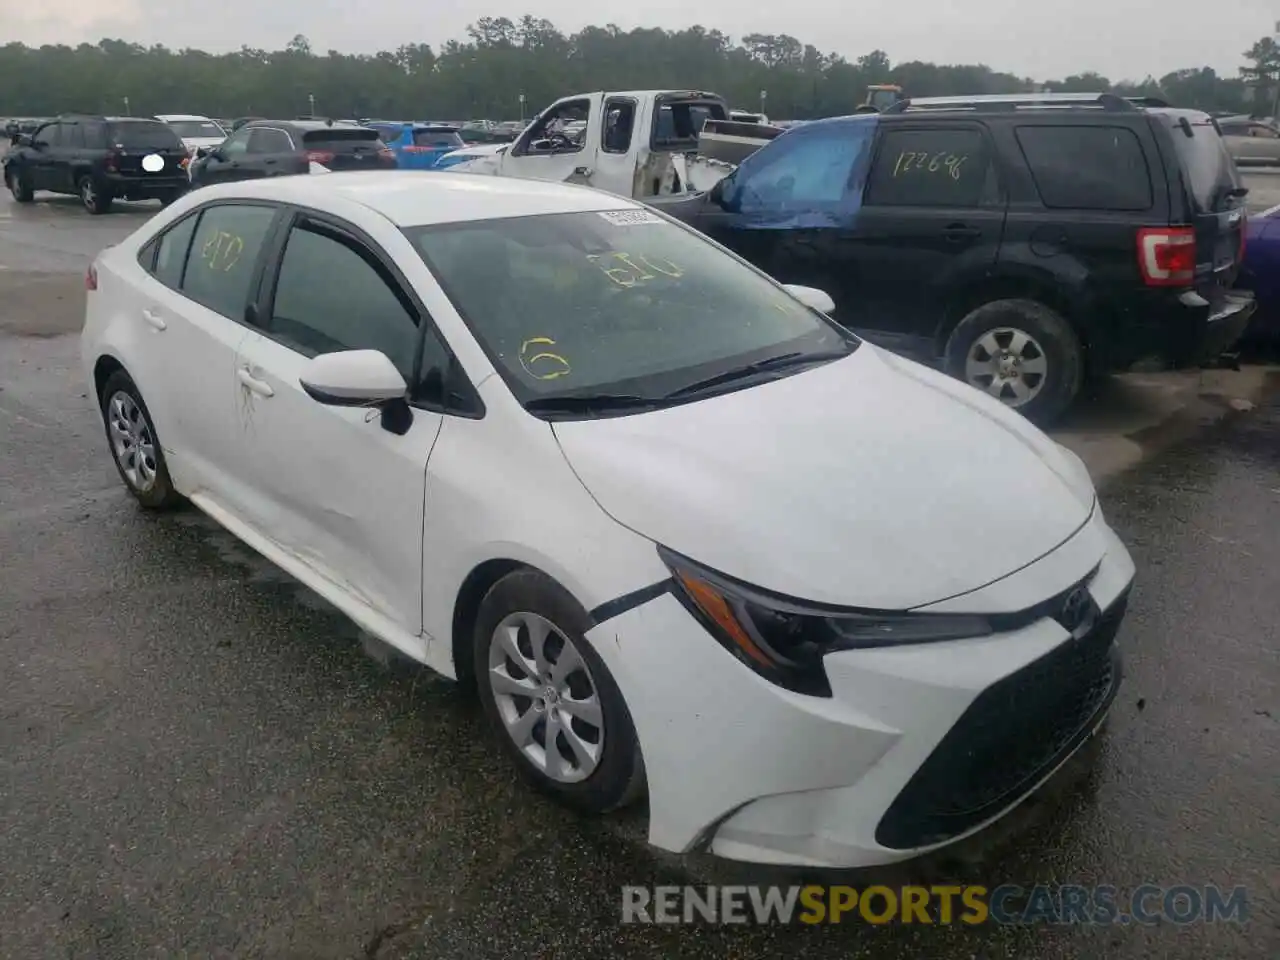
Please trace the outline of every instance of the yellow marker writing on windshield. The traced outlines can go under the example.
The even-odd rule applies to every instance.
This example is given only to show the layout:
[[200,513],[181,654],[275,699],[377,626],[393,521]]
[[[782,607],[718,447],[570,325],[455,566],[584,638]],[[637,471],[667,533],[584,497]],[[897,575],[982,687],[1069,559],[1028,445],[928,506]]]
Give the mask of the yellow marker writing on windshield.
[[[616,251],[606,256],[597,254],[587,255],[587,259],[595,265],[616,284],[625,288],[630,288],[646,281],[655,279],[659,274],[675,279],[684,276],[684,270],[673,262],[661,257],[652,258],[643,254],[637,256],[625,251]],[[607,266],[610,262],[616,265]]]
[[[568,375],[571,371],[571,366],[565,358],[557,353],[541,349],[546,346],[555,346],[557,342],[547,337],[534,337],[526,340],[521,345],[519,357],[522,367],[529,376],[538,380],[554,380]],[[536,362],[544,367],[542,371],[531,369]]]

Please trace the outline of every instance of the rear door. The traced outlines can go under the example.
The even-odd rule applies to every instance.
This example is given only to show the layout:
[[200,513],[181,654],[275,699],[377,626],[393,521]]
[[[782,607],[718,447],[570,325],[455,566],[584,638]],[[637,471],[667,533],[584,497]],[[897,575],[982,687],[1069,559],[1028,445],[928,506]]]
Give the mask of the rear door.
[[990,136],[984,125],[973,121],[942,120],[882,125],[848,254],[857,261],[858,285],[853,325],[886,347],[932,358],[934,336],[944,315],[950,295],[962,284],[987,272],[996,262],[1004,229],[1005,200]]
[[395,165],[394,155],[382,142],[376,131],[368,128],[350,127],[334,127],[307,131],[303,135],[303,146],[312,161],[334,171],[369,169],[377,169]]
[[246,153],[241,165],[241,179],[249,179],[303,173],[308,170],[304,154],[295,145],[289,133],[282,129],[271,127],[253,127],[250,132]]
[[1235,165],[1221,137],[1207,116],[1185,113],[1158,115],[1167,126],[1179,169],[1186,223],[1194,228],[1196,245],[1195,288],[1215,307],[1221,304],[1237,276],[1242,255],[1245,224],[1244,187]]

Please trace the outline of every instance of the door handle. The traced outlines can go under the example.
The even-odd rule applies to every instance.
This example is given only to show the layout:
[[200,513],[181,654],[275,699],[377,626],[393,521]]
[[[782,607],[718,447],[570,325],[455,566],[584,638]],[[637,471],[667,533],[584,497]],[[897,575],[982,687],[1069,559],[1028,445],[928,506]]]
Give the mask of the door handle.
[[158,331],[163,331],[167,329],[167,322],[157,313],[150,309],[144,309],[142,312],[143,319],[152,327]]
[[945,239],[951,242],[957,242],[963,240],[975,239],[981,236],[981,232],[978,228],[969,227],[962,223],[952,223],[943,228],[943,234]]
[[242,367],[237,370],[237,377],[240,383],[259,396],[270,397],[274,396],[274,390],[269,383],[255,377],[251,373],[248,368]]

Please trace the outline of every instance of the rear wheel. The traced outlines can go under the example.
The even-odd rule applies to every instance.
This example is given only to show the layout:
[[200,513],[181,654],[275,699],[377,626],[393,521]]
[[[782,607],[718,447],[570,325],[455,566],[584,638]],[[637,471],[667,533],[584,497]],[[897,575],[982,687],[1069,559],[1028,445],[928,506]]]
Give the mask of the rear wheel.
[[181,503],[182,498],[173,487],[162,450],[145,403],[132,379],[122,370],[118,370],[107,379],[100,400],[106,434],[119,475],[129,491],[143,507],[155,510],[171,508]]
[[79,196],[83,205],[88,212],[94,215],[106,214],[111,208],[113,198],[108,191],[99,188],[92,176],[86,175],[80,178],[77,186]]
[[34,197],[34,192],[29,180],[22,170],[11,170],[6,173],[6,183],[15,201],[21,203],[30,203]]
[[962,319],[948,339],[945,354],[947,372],[1015,409],[1040,425],[1048,424],[1063,414],[1079,392],[1083,375],[1082,348],[1078,337],[1066,319],[1046,305],[1031,300],[1009,299],[982,304]]

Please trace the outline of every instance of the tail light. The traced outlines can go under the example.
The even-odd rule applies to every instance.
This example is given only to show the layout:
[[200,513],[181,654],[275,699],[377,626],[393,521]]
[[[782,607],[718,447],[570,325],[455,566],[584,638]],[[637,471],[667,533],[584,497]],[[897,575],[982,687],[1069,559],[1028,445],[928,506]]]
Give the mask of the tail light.
[[378,157],[380,163],[394,165],[398,162],[394,151],[390,149],[391,148],[384,144],[378,148]]
[[114,150],[107,153],[105,157],[105,167],[108,172],[118,172],[119,166],[120,154]]
[[1143,280],[1149,286],[1183,286],[1191,284],[1194,278],[1196,257],[1196,242],[1194,229],[1189,227],[1161,228],[1140,228],[1137,235],[1138,261]]
[[98,279],[96,266],[91,264],[88,268],[85,277],[85,289],[92,292],[98,290]]
[[309,161],[314,163],[325,164],[332,162],[335,154],[331,151],[315,150],[308,150],[306,155]]

